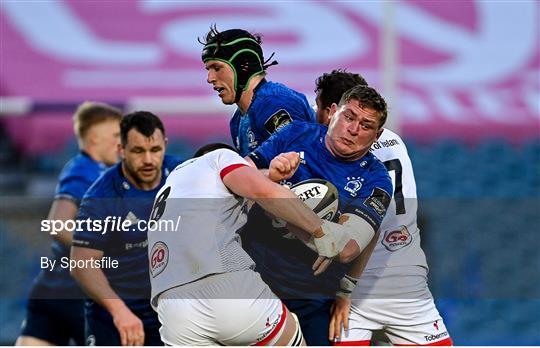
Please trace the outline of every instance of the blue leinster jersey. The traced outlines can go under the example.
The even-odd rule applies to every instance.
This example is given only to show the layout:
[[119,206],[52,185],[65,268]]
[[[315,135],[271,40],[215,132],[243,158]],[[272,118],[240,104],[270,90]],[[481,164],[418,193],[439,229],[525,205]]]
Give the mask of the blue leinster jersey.
[[241,156],[245,156],[258,147],[275,132],[295,120],[300,120],[310,122],[315,122],[315,114],[304,95],[289,88],[282,84],[267,81],[263,79],[255,89],[252,102],[246,113],[242,114],[238,108],[230,121],[231,135],[235,146],[239,152]]
[[[354,161],[337,160],[325,146],[324,139],[328,127],[312,123],[295,122],[274,135],[257,149],[249,155],[259,168],[267,168],[271,160],[282,152],[297,151],[300,155],[300,166],[288,183],[295,184],[301,181],[314,178],[324,179],[333,183],[339,192],[339,215],[345,213],[358,215],[369,223],[376,231],[385,215],[393,191],[391,180],[385,167],[376,157],[369,152],[363,157]],[[286,230],[273,228],[270,220],[259,207],[255,207],[251,212],[243,234],[244,246],[256,263],[256,269],[276,294],[284,299],[305,299],[327,297],[333,297],[339,285],[339,280],[345,273],[349,266],[335,262],[322,274],[316,277],[313,274],[312,265],[318,256],[298,240],[284,238]]]
[[[60,174],[58,183],[55,194],[55,199],[67,199],[71,200],[78,206],[87,190],[92,184],[103,172],[106,168],[105,164],[93,160],[89,155],[84,152],[80,152],[65,165]],[[49,297],[49,291],[56,291],[56,297],[60,289],[63,298],[80,298],[82,293],[75,281],[70,275],[68,268],[60,267],[61,257],[69,257],[70,249],[60,242],[55,240],[52,243],[52,251],[55,262],[55,266],[52,271],[42,270],[36,279],[35,285],[41,289],[35,292],[35,297]]]
[[[117,261],[117,268],[107,267],[102,269],[109,282],[111,287],[126,303],[129,308],[143,319],[153,317],[149,301],[150,295],[150,285],[148,265],[146,222],[149,218],[155,196],[165,182],[168,174],[181,162],[169,156],[165,156],[162,168],[162,176],[161,183],[155,189],[148,191],[137,189],[124,177],[120,162],[108,170],[89,188],[82,201],[77,220],[85,220],[90,219],[90,229],[87,224],[82,224],[83,229],[74,231],[73,246],[95,249],[103,251],[103,256]],[[88,309],[90,313],[97,309],[93,302],[89,301]],[[97,226],[94,222],[100,221],[101,225]],[[116,222],[125,223],[122,227]]]

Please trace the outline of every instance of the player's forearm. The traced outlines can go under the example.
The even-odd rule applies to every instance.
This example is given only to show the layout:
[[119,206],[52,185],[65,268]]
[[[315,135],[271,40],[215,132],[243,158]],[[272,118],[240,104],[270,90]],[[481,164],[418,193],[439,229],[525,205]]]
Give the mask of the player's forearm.
[[[115,309],[114,304],[121,300],[114,290],[110,286],[109,282],[104,273],[100,268],[96,268],[89,266],[91,267],[78,267],[71,269],[71,274],[77,281],[90,298],[110,311]],[[87,265],[86,260],[99,259],[103,256],[103,251],[95,249],[73,246],[71,247],[71,259],[75,261],[85,261],[83,264]],[[112,306],[110,300],[115,300]]]
[[130,311],[123,300],[121,299],[111,287],[103,272],[99,269],[93,269],[91,270],[83,270],[78,272],[72,273],[88,296],[94,300],[97,303],[103,307],[114,317],[118,314],[127,310]]
[[123,302],[113,289],[111,287],[105,275],[101,269],[97,268],[74,268],[71,272],[72,275],[77,281],[86,294],[96,302],[108,310],[111,314],[121,306],[125,306]]
[[347,273],[350,277],[358,279],[362,274],[372,254],[379,237],[380,231],[378,231],[374,236],[366,248],[361,252],[359,256],[354,259],[352,263],[350,268]]
[[73,236],[73,232],[67,231],[68,230],[64,230],[59,232],[55,235],[53,235],[53,238],[61,243],[68,248],[71,247]]

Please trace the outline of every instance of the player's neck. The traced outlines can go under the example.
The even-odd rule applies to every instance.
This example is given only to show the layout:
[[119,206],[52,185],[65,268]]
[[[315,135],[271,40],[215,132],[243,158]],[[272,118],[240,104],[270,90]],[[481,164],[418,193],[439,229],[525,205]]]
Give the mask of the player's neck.
[[83,143],[81,147],[80,145],[80,150],[87,154],[91,159],[97,162],[104,162],[104,161],[103,157],[102,159],[99,152],[97,148],[93,146],[88,145]]
[[264,75],[260,75],[253,77],[249,82],[248,89],[243,92],[237,105],[240,110],[241,113],[244,114],[246,113],[250,106],[254,95],[254,91],[257,85],[264,79]]
[[330,139],[327,134],[327,136],[325,136],[324,143],[327,150],[336,158],[340,160],[347,161],[354,161],[359,159],[365,156],[369,151],[369,149],[366,150],[362,152],[358,153],[351,154],[350,156],[342,156],[344,155],[338,153],[334,147],[332,145]]

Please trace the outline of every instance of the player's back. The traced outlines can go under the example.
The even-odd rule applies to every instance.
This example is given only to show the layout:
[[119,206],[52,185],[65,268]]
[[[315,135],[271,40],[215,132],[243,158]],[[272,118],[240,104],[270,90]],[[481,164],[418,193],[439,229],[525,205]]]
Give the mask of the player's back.
[[389,172],[394,185],[394,193],[386,215],[381,223],[379,239],[366,267],[366,271],[401,266],[420,266],[425,269],[420,272],[425,272],[427,265],[425,255],[420,245],[420,233],[417,223],[417,210],[418,204],[414,174],[411,161],[408,154],[407,149],[402,139],[395,133],[385,128],[380,138],[373,144],[371,152],[383,162]]
[[[222,178],[231,170],[248,164],[232,150],[219,149],[197,158],[189,160],[178,166],[169,176],[164,186],[157,194],[151,219],[155,221],[156,229],[152,228],[148,234],[150,250],[149,254],[152,289],[152,301],[155,306],[156,296],[170,288],[191,282],[210,274],[221,273],[254,268],[254,263],[241,247],[236,231],[245,224],[246,220],[243,203],[243,198],[233,195],[222,182]],[[172,221],[176,223],[173,231],[166,229],[162,222]]]

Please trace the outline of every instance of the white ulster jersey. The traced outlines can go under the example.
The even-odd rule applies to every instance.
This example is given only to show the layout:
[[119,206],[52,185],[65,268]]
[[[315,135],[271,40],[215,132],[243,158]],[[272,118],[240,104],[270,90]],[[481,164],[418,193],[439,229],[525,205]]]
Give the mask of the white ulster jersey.
[[417,224],[417,200],[416,185],[411,161],[408,154],[407,149],[402,139],[395,133],[385,128],[378,141],[373,144],[371,152],[384,163],[392,179],[394,191],[390,205],[380,227],[381,234],[365,270],[398,266],[422,266],[428,268],[425,255],[420,245],[420,236]]
[[148,233],[150,277],[152,289],[152,305],[157,305],[157,296],[168,289],[191,282],[211,274],[250,269],[254,269],[254,262],[241,247],[240,240],[236,231],[246,223],[247,218],[243,207],[244,199],[232,194],[222,182],[222,178],[232,170],[249,164],[235,152],[227,149],[219,149],[197,158],[185,162],[178,166],[168,177],[165,184],[157,194],[151,216],[151,220],[179,222],[177,230],[171,230],[164,228],[152,231],[150,227]]

